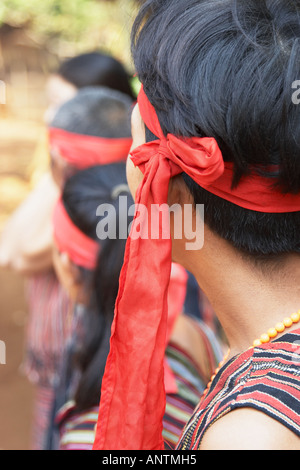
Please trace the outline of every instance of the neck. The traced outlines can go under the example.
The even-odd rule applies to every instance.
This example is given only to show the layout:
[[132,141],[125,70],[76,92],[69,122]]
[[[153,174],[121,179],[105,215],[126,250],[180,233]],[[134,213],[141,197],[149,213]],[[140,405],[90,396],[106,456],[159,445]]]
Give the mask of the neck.
[[210,233],[205,237],[205,247],[198,252],[198,256],[192,255],[189,266],[185,266],[195,275],[200,287],[206,295],[214,309],[228,339],[232,355],[239,354],[252,346],[254,340],[258,338],[284,319],[300,309],[300,255],[288,255],[279,265],[262,268],[245,259],[225,241],[221,240]]

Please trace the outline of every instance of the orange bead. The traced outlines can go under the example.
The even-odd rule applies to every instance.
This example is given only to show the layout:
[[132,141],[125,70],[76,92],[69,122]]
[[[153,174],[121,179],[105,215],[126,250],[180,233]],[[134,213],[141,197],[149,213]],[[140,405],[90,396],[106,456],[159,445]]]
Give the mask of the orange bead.
[[285,326],[284,323],[277,323],[275,327],[278,333],[280,333],[284,331],[285,330]]
[[268,330],[268,335],[270,338],[274,338],[276,337],[278,333],[276,329],[274,328],[272,328]]
[[260,337],[260,341],[265,344],[266,342],[267,344],[270,340],[270,338],[268,334],[264,334]]
[[260,340],[258,339],[256,339],[253,343],[253,347],[257,347],[261,345],[262,344]]
[[284,319],[283,322],[285,326],[286,327],[288,328],[289,327],[293,324],[293,320],[292,322],[291,318],[288,317]]
[[291,321],[292,319],[293,323],[298,323],[300,320],[300,314],[298,313],[293,313],[291,316]]

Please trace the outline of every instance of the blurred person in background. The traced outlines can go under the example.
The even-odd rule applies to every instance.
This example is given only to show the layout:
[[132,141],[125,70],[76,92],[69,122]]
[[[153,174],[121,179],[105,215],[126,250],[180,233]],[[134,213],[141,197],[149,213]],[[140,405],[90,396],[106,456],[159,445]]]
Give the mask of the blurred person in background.
[[[49,149],[47,132],[47,143],[43,144],[45,151],[37,152],[33,167],[33,180],[34,188],[29,196],[10,218],[2,235],[0,246],[0,264],[5,267],[9,267],[25,275],[35,274],[52,268],[51,238],[52,234],[49,215],[52,211],[58,195],[58,189],[52,177],[49,166]],[[90,52],[74,57],[63,62],[57,71],[51,73],[47,81],[46,90],[48,105],[45,114],[45,122],[48,127],[60,106],[74,97],[80,89],[91,86],[103,86],[123,92],[134,102],[135,98],[131,88],[130,77],[122,64],[109,55],[99,52]]]
[[134,101],[137,100],[131,85],[131,77],[120,62],[110,55],[99,52],[91,52],[79,55],[64,61],[60,66],[56,72],[52,73],[47,82],[47,94],[51,103],[48,108],[45,117],[46,122],[51,122],[58,108],[66,99],[71,98],[79,90],[88,86],[104,86],[121,92],[127,95]]
[[86,166],[112,161],[125,160],[131,145],[130,114],[133,98],[118,91],[102,87],[87,87],[77,91],[73,98],[62,105],[57,111],[49,126],[49,150],[51,157],[51,174],[46,175],[9,221],[2,236],[0,248],[2,265],[16,270],[25,275],[29,315],[27,334],[25,359],[22,367],[31,382],[36,384],[36,389],[33,432],[33,449],[43,448],[45,433],[48,427],[49,414],[52,404],[53,390],[66,340],[70,330],[73,307],[72,303],[58,281],[53,268],[52,259],[52,212],[65,181],[70,175]]
[[[57,405],[63,405],[56,415],[56,424],[60,435],[58,447],[61,450],[92,450],[94,439],[94,428],[97,422],[100,397],[101,382],[109,349],[109,342],[119,284],[119,277],[123,262],[126,240],[120,233],[128,233],[128,227],[134,215],[129,215],[133,200],[126,182],[126,164],[120,163],[95,167],[84,170],[69,178],[65,185],[61,199],[58,203],[54,212],[54,265],[59,279],[76,306],[76,312],[72,336],[66,356],[66,364],[60,376],[60,386],[57,395]],[[163,432],[168,448],[173,449],[185,424],[191,415],[210,377],[221,357],[219,343],[210,329],[202,323],[186,315],[183,310],[188,278],[185,269],[173,263],[168,294],[168,329],[165,362],[165,387],[167,395],[166,408],[163,423]],[[105,209],[105,217],[100,217],[98,208],[102,205]],[[132,312],[127,310],[128,323]]]

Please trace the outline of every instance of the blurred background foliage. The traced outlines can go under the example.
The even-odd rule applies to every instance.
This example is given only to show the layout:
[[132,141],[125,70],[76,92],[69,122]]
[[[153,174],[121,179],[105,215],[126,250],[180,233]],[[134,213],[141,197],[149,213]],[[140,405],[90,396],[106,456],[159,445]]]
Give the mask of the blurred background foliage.
[[[0,0],[0,215],[0,232],[4,222],[28,193],[35,179],[35,175],[43,171],[43,161],[40,157],[40,136],[45,134],[44,113],[47,105],[46,84],[50,73],[56,71],[61,62],[78,54],[98,50],[112,55],[122,62],[130,75],[134,73],[130,49],[130,31],[139,6],[144,0]],[[136,90],[139,86],[137,79],[132,78],[132,85]],[[5,101],[1,99],[5,93]]]
[[36,42],[46,47],[48,51],[56,54],[61,57],[65,57],[88,50],[99,48],[113,54],[124,62],[127,66],[131,68],[130,51],[130,31],[139,1],[135,0],[0,0],[0,26],[7,25],[16,28],[22,28]]

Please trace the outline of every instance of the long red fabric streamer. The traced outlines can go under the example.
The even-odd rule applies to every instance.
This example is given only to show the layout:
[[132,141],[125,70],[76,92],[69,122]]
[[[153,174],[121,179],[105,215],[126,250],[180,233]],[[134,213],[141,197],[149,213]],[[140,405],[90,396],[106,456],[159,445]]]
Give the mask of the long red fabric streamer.
[[[109,450],[164,450],[162,435],[162,419],[165,408],[165,396],[163,368],[167,326],[167,293],[170,279],[171,259],[171,239],[139,239],[129,236],[126,248],[125,259],[120,279],[120,287],[116,307],[111,339],[111,348],[103,381],[98,423],[95,438],[94,449]],[[183,172],[187,173],[197,184],[220,197],[247,209],[273,213],[300,211],[300,195],[284,195],[270,186],[270,179],[261,177],[255,172],[243,179],[236,189],[232,191],[233,164],[224,162],[220,150],[214,138],[179,138],[173,135],[164,136],[155,111],[142,88],[138,98],[140,113],[146,125],[159,140],[142,145],[131,152],[132,161],[145,175],[137,192],[136,199],[137,209],[141,203],[150,209],[152,204],[165,204],[168,200],[168,190],[170,178]],[[131,230],[137,230],[136,224],[143,222],[135,220]]]
[[[130,234],[126,246],[124,262],[120,278],[120,284],[111,336],[111,345],[102,384],[100,408],[94,446],[94,450],[163,450],[162,423],[166,402],[164,382],[164,357],[166,345],[168,308],[167,297],[171,271],[171,239],[146,239],[134,237]],[[182,140],[170,135],[166,139],[162,132],[155,111],[142,91],[138,100],[142,116],[148,127],[160,140],[139,147],[132,152],[132,160],[144,173],[143,181],[137,192],[136,201],[138,209],[140,203],[150,209],[152,204],[162,205],[168,201],[168,190],[170,178],[186,170],[197,181],[209,184],[216,180],[225,171],[222,155],[215,140],[208,138],[203,139],[197,138]],[[135,218],[131,232],[138,230],[136,224],[141,222]]]
[[132,138],[122,138],[114,139],[88,136],[69,132],[56,128],[49,128],[49,144],[51,149],[56,149],[63,158],[71,165],[80,170],[91,167],[92,166],[108,164],[126,160],[132,144]]

